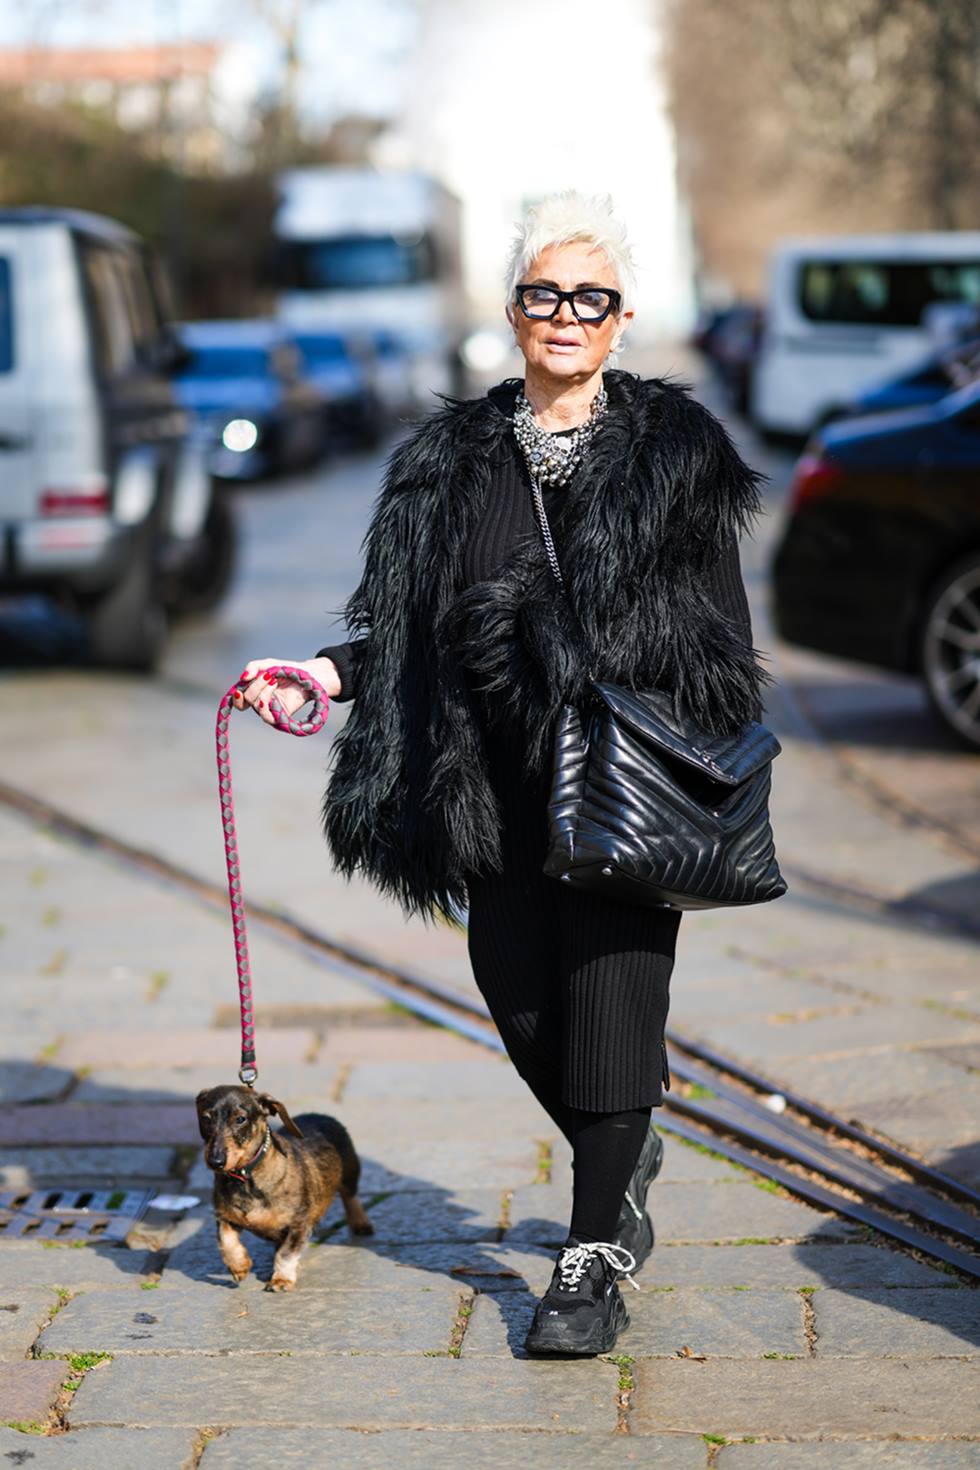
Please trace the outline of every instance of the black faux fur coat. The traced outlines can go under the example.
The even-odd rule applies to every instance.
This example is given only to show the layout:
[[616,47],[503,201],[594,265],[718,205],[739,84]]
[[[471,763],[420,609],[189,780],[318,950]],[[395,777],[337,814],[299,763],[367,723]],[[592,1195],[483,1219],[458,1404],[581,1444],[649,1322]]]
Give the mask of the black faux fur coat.
[[367,635],[358,660],[356,701],[334,748],[336,763],[322,803],[323,827],[335,863],[346,875],[361,871],[412,913],[452,915],[466,900],[466,873],[500,869],[498,816],[469,685],[497,691],[493,702],[522,731],[528,773],[539,773],[549,758],[553,726],[562,704],[582,698],[590,665],[603,680],[671,690],[697,720],[722,732],[760,715],[760,686],[769,680],[741,626],[709,598],[707,571],[725,555],[737,555],[737,539],[759,511],[761,475],[744,464],[721,423],[679,381],[606,372],[608,414],[566,496],[560,527],[561,562],[574,614],[553,580],[538,540],[529,542],[495,580],[463,590],[462,556],[491,488],[491,471],[504,435],[509,435],[518,380],[510,380],[476,401],[449,401],[395,451],[366,537],[364,576],[344,610],[352,634]]

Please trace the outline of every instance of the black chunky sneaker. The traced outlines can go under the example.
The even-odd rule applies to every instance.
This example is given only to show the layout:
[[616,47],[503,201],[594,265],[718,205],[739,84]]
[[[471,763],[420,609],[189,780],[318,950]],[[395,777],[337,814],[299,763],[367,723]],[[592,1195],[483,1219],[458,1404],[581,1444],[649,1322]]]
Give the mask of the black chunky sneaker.
[[574,1243],[574,1238],[559,1250],[551,1283],[538,1305],[524,1345],[528,1353],[595,1355],[610,1351],[615,1344],[618,1333],[629,1325],[630,1318],[618,1284],[619,1273],[626,1274],[632,1286],[638,1288],[629,1275],[634,1265],[631,1254],[612,1242],[592,1242]]
[[653,1249],[655,1234],[652,1218],[645,1208],[647,1194],[650,1185],[659,1172],[663,1161],[664,1147],[662,1138],[651,1123],[620,1210],[615,1235],[615,1245],[632,1255],[635,1261],[634,1271],[640,1269]]

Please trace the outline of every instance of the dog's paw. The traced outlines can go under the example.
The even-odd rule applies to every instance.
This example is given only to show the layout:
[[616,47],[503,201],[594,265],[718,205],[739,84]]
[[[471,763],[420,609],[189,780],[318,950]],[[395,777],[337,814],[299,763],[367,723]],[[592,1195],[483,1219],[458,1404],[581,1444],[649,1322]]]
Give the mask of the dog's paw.
[[231,1275],[236,1284],[240,1284],[248,1277],[251,1267],[251,1261],[247,1265],[234,1268],[229,1268]]
[[296,1284],[295,1280],[280,1276],[273,1276],[264,1289],[271,1292],[284,1292],[293,1290]]
[[369,1219],[366,1218],[355,1224],[351,1225],[351,1233],[355,1235],[367,1236],[375,1234],[375,1228],[373,1224]]

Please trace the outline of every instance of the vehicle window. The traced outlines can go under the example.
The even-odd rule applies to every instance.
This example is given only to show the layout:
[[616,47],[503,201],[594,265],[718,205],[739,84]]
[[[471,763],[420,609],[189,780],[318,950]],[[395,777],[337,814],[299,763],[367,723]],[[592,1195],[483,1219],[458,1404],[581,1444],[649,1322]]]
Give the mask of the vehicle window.
[[152,293],[139,255],[126,253],[118,256],[117,265],[125,296],[134,346],[140,353],[148,353],[159,338],[160,328]]
[[0,373],[10,372],[14,364],[13,309],[11,295],[11,277],[9,260],[0,256]]
[[799,274],[799,303],[804,316],[815,322],[848,323],[887,326],[918,326],[925,308],[935,302],[980,304],[980,261],[909,262],[867,261],[810,261],[802,264]]
[[267,376],[269,371],[268,355],[265,349],[236,347],[192,348],[191,360],[184,371],[187,376],[219,379]]
[[352,236],[339,239],[283,242],[279,255],[278,284],[286,290],[354,290],[403,286],[433,279],[436,271],[433,243],[427,235],[411,240],[398,239],[392,236]]
[[82,253],[83,269],[91,306],[97,362],[102,375],[113,376],[131,369],[136,359],[136,342],[132,314],[126,286],[114,252],[103,248],[86,246]]

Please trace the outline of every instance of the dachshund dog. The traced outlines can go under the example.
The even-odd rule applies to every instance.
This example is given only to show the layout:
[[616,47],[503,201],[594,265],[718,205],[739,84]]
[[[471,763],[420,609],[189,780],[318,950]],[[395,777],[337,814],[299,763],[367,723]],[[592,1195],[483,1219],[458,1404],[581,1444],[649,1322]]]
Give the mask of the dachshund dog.
[[[357,1195],[361,1164],[349,1135],[338,1119],[310,1112],[292,1119],[283,1104],[269,1095],[234,1085],[204,1089],[196,1098],[199,1128],[205,1144],[205,1160],[215,1174],[214,1197],[218,1241],[222,1258],[236,1282],[244,1280],[253,1264],[239,1234],[243,1228],[276,1244],[273,1273],[266,1290],[287,1291],[295,1287],[299,1257],[314,1225],[331,1204],[338,1189],[352,1234],[373,1234],[373,1227]],[[268,1119],[276,1113],[284,1126],[272,1132]]]

